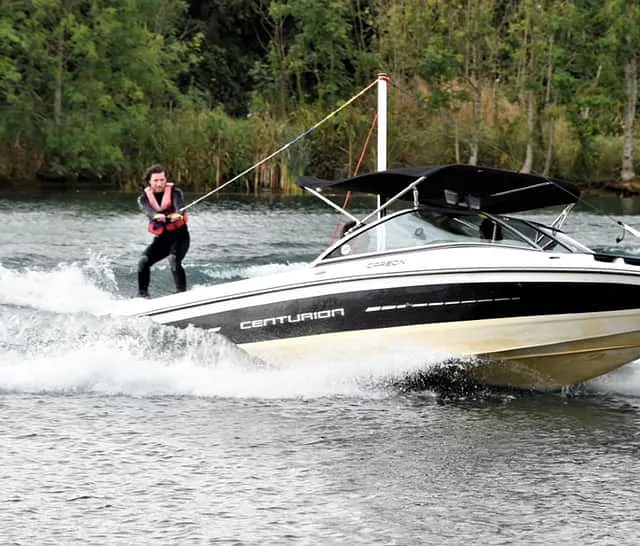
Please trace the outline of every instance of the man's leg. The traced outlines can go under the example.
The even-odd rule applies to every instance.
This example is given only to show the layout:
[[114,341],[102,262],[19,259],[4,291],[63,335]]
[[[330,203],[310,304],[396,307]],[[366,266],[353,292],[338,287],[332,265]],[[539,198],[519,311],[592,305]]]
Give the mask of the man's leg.
[[182,262],[190,246],[190,237],[189,232],[185,229],[184,233],[181,233],[179,237],[172,246],[169,261],[176,288],[176,292],[184,292],[187,288],[186,274],[182,265]]
[[160,236],[154,238],[150,245],[144,251],[138,263],[138,296],[143,297],[148,297],[148,289],[150,282],[150,270],[153,265],[167,256],[170,250],[165,240]]

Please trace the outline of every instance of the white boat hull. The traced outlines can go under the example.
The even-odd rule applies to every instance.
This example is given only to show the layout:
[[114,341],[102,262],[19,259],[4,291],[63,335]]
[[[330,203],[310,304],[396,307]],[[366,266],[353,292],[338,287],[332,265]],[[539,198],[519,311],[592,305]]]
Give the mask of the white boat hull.
[[428,359],[435,362],[452,359],[467,360],[469,377],[483,384],[527,389],[552,390],[579,383],[607,373],[640,357],[640,311],[635,310],[578,315],[538,316],[405,326],[371,330],[359,330],[244,344],[240,345],[248,353],[271,363],[283,366],[330,363],[334,365],[347,364],[364,360],[373,361],[382,357],[403,362],[409,369],[413,363],[418,370]]
[[[431,364],[458,359],[468,360],[469,376],[482,383],[528,389],[556,389],[597,377],[640,357],[640,271],[622,262],[599,264],[590,255],[549,255],[519,249],[462,248],[396,253],[391,260],[369,257],[272,276],[223,284],[155,300],[136,301],[124,314],[150,317],[160,323],[183,327],[191,325],[219,332],[252,355],[277,366],[324,365],[385,360],[396,369],[423,370]],[[491,258],[492,267],[468,266]]]

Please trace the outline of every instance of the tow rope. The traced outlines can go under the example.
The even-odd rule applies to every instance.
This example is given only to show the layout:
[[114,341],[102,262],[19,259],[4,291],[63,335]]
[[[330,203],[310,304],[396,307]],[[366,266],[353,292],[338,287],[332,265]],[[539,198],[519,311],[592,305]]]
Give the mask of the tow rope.
[[195,200],[181,208],[179,212],[183,212],[234,182],[257,168],[263,164],[289,148],[297,142],[308,135],[324,123],[344,109],[378,83],[378,79],[376,79],[362,90],[350,98],[346,102],[305,131],[283,146],[226,182]]

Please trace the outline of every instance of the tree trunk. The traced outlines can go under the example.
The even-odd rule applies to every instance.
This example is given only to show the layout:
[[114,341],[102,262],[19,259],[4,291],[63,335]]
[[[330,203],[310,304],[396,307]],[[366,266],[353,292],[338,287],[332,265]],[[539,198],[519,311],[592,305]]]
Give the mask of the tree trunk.
[[545,111],[548,124],[548,137],[547,148],[543,173],[547,177],[551,170],[551,164],[553,156],[553,151],[555,136],[555,120],[553,116],[549,115],[552,104],[552,84],[554,69],[553,63],[554,47],[554,38],[552,35],[549,39],[549,50],[547,70],[547,78],[545,98]]
[[534,90],[527,90],[527,126],[528,130],[525,160],[520,171],[522,173],[531,173],[533,166],[533,151],[535,103],[534,94]]
[[549,127],[548,140],[547,147],[547,151],[545,159],[545,163],[543,173],[544,176],[549,176],[551,169],[551,164],[553,156],[553,151],[555,136],[555,127],[554,120],[550,120]]
[[278,115],[284,117],[287,109],[286,105],[287,103],[287,75],[284,68],[284,36],[283,21],[280,20],[275,22],[274,37],[277,68],[276,69],[278,76]]
[[627,101],[624,111],[624,137],[621,176],[622,181],[628,181],[635,178],[635,173],[633,163],[633,140],[635,121],[636,105],[638,97],[637,58],[635,51],[625,65],[624,71],[625,77],[625,88],[627,97]]
[[54,100],[54,124],[56,132],[59,130],[62,120],[62,99],[63,93],[62,89],[63,81],[64,57],[64,29],[60,28],[60,34],[57,45],[57,63],[55,79]]
[[477,78],[473,83],[473,98],[474,128],[470,148],[469,165],[477,165],[479,154],[479,147],[482,122],[482,88]]

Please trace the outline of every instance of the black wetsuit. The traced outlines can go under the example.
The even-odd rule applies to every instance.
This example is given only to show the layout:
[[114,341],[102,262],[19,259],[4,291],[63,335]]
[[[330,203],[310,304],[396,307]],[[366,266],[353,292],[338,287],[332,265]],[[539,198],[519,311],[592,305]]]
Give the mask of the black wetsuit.
[[[147,297],[150,280],[150,268],[156,263],[168,256],[177,292],[185,292],[187,287],[186,275],[182,265],[182,261],[188,251],[190,243],[190,235],[186,224],[181,227],[171,231],[166,229],[159,235],[155,236],[152,242],[144,251],[138,265],[138,292],[139,296]],[[147,195],[143,192],[138,199],[140,210],[151,220],[158,212],[150,205]],[[182,191],[174,186],[172,192],[173,211],[179,211],[184,205],[184,197]],[[163,193],[153,193],[158,203],[162,202]]]

